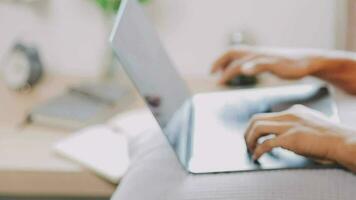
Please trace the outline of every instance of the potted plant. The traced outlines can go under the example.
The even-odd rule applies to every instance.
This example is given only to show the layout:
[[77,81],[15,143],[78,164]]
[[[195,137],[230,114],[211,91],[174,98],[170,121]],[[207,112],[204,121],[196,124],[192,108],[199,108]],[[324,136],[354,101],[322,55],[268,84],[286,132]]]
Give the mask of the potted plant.
[[[96,3],[106,12],[111,14],[112,13],[116,13],[120,5],[121,1],[122,0],[96,0]],[[145,3],[149,1],[150,0],[137,0],[141,3]]]

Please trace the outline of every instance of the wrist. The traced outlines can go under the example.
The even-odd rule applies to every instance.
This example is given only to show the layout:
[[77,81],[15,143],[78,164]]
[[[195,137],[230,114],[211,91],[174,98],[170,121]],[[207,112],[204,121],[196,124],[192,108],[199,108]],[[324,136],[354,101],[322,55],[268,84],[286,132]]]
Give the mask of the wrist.
[[316,57],[313,57],[309,58],[309,68],[310,74],[323,79],[329,79],[327,78],[334,75],[332,74],[342,74],[346,71],[354,72],[356,68],[356,62],[355,60],[340,58],[336,58]]
[[335,152],[333,156],[335,161],[340,164],[346,167],[355,171],[356,167],[356,133],[353,131],[349,131],[348,134],[343,135],[335,147]]

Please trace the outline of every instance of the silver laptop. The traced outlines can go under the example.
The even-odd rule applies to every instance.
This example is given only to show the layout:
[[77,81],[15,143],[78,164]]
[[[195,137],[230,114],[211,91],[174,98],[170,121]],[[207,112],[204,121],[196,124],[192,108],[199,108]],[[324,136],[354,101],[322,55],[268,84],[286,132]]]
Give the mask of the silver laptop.
[[281,111],[297,103],[302,104],[322,112],[334,119],[338,120],[336,108],[330,96],[328,88],[324,84],[304,85],[296,85],[270,88],[248,89],[225,92],[208,93],[191,95],[183,80],[176,71],[153,26],[146,17],[141,7],[136,0],[122,0],[114,29],[111,36],[111,44],[119,60],[134,83],[159,123],[163,133],[174,150],[183,168],[192,173],[209,173],[239,171],[264,170],[296,168],[316,168],[320,166],[306,158],[282,149],[276,149],[260,158],[258,163],[253,162],[246,149],[244,138],[244,132],[250,117],[257,113]]

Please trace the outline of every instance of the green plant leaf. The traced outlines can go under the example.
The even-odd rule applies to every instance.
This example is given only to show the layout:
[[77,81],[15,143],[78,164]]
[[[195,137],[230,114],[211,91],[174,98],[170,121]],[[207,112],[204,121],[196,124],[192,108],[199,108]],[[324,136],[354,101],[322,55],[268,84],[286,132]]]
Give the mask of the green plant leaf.
[[[118,9],[120,5],[121,1],[122,0],[95,0],[98,5],[106,12],[116,12]],[[137,0],[141,3],[147,3],[151,0]]]

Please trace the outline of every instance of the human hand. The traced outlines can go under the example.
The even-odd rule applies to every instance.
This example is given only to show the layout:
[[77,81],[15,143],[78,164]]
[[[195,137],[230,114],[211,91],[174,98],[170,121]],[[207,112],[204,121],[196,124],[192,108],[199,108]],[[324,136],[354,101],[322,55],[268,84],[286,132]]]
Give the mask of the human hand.
[[[317,51],[295,51],[286,49],[282,50],[264,49],[263,50],[256,48],[244,48],[246,49],[232,50],[226,53],[217,60],[213,65],[211,72],[214,73],[221,72],[222,74],[219,83],[221,84],[225,84],[239,75],[254,76],[265,72],[269,72],[281,78],[288,79],[298,79],[310,75],[314,76],[327,81],[337,86],[351,94],[356,94],[356,54],[353,54],[347,58],[343,57],[340,52],[333,54],[333,52],[327,53],[321,53]],[[344,52],[342,53],[346,54],[349,52]]]
[[[356,172],[356,138],[354,132],[331,121],[320,113],[301,105],[297,105],[285,111],[277,113],[258,114],[252,118],[245,134],[245,139],[248,149],[252,153],[254,161],[258,159],[265,153],[270,152],[273,148],[280,147],[294,152],[297,154],[312,158],[321,162],[336,162]],[[274,135],[273,139],[268,139],[260,143],[258,139],[270,135]]]
[[318,68],[311,64],[313,59],[305,58],[290,58],[279,56],[267,55],[255,52],[251,50],[233,50],[226,53],[222,56],[214,63],[210,73],[214,73],[221,72],[222,74],[219,83],[224,84],[236,77],[236,76],[241,75],[253,76],[265,72],[270,72],[277,76],[281,78],[290,79],[298,79],[308,75],[318,70]]

